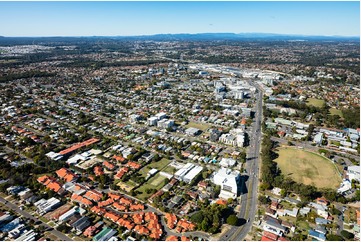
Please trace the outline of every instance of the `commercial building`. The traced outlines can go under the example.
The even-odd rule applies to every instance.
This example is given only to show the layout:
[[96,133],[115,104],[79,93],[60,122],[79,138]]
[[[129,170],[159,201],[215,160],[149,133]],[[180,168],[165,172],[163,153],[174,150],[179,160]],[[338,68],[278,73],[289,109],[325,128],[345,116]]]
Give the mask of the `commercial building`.
[[96,235],[93,237],[93,241],[106,241],[110,239],[111,237],[117,233],[117,231],[113,229],[106,227],[104,227],[102,231],[101,231]]
[[213,183],[217,185],[220,185],[222,190],[219,196],[219,197],[227,199],[230,198],[236,198],[238,193],[238,189],[240,182],[240,175],[239,171],[231,171],[230,169],[222,168],[215,172],[213,178]]
[[61,204],[61,201],[58,199],[53,197],[47,200],[46,199],[42,199],[33,204],[37,207],[37,211],[41,214],[44,214],[50,211],[51,211],[57,207]]
[[196,166],[190,170],[183,178],[183,181],[187,183],[190,183],[203,169],[203,167],[201,166]]

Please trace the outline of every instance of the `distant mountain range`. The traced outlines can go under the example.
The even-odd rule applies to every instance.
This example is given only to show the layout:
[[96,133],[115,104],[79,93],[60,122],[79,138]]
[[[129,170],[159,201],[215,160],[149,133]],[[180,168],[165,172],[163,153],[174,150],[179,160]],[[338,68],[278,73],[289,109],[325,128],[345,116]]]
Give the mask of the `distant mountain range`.
[[240,34],[232,33],[208,33],[188,34],[159,34],[153,35],[131,36],[117,36],[112,38],[136,39],[163,40],[359,40],[361,37],[353,36],[322,36],[294,35],[283,34],[261,33],[238,33]]
[[74,39],[72,40],[87,39],[108,39],[131,40],[143,40],[166,41],[188,41],[186,40],[195,41],[213,41],[222,40],[245,41],[313,41],[359,41],[361,37],[357,36],[326,36],[318,35],[320,36],[304,35],[278,34],[268,33],[203,33],[191,34],[183,33],[181,34],[160,34],[150,35],[128,36],[85,36],[81,37],[69,36],[40,37],[8,37],[0,36],[0,40],[21,39],[33,40],[37,39],[48,40],[54,39],[52,40],[67,40]]

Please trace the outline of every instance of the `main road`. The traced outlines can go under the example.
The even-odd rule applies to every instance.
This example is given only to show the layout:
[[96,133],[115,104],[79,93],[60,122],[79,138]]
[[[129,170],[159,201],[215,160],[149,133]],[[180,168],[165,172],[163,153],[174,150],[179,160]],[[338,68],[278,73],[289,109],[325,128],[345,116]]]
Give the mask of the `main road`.
[[225,240],[240,241],[244,239],[250,230],[255,217],[257,208],[258,188],[259,163],[259,159],[261,140],[262,132],[261,134],[262,112],[263,93],[258,85],[254,83],[249,83],[256,87],[257,91],[256,96],[257,102],[255,108],[255,123],[253,127],[252,131],[250,135],[250,144],[249,149],[247,154],[246,169],[247,174],[242,175],[243,181],[243,186],[241,189],[240,202],[241,208],[237,216],[237,217],[246,221],[245,225],[239,226],[233,226],[225,233],[218,240]]

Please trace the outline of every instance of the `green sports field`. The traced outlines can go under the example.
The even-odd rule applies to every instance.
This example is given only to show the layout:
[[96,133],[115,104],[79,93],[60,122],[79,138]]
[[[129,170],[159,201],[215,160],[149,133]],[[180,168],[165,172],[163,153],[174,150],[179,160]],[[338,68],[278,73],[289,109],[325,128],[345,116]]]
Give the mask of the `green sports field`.
[[332,162],[326,158],[318,154],[303,150],[295,148],[279,148],[278,151],[279,157],[275,161],[285,177],[291,177],[294,181],[308,185],[313,185],[319,188],[331,188],[335,189],[338,188],[342,180]]
[[306,100],[307,104],[307,105],[311,105],[317,107],[322,107],[325,102],[324,100],[312,98],[309,98]]

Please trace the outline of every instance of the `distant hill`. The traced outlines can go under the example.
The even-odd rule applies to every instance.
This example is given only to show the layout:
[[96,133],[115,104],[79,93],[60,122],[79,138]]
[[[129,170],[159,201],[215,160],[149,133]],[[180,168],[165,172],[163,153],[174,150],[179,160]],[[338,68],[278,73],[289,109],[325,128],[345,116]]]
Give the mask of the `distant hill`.
[[122,40],[126,41],[139,40],[168,41],[220,41],[224,40],[235,41],[355,41],[360,42],[360,36],[353,36],[349,37],[345,36],[318,36],[296,35],[277,34],[269,33],[202,33],[192,34],[182,33],[180,34],[159,34],[151,35],[129,36],[84,36],[82,37],[66,36],[38,37],[8,37],[0,36],[0,44],[23,44],[35,41],[44,43],[47,42],[62,42],[67,43],[75,41],[81,41],[85,40],[90,41],[107,40]]
[[207,41],[214,40],[284,40],[343,40],[358,40],[361,38],[357,37],[331,36],[318,36],[296,35],[275,34],[269,33],[238,33],[240,34],[232,33],[210,33],[188,34],[158,34],[154,35],[132,36],[118,36],[113,38],[129,39],[156,40],[209,40]]

